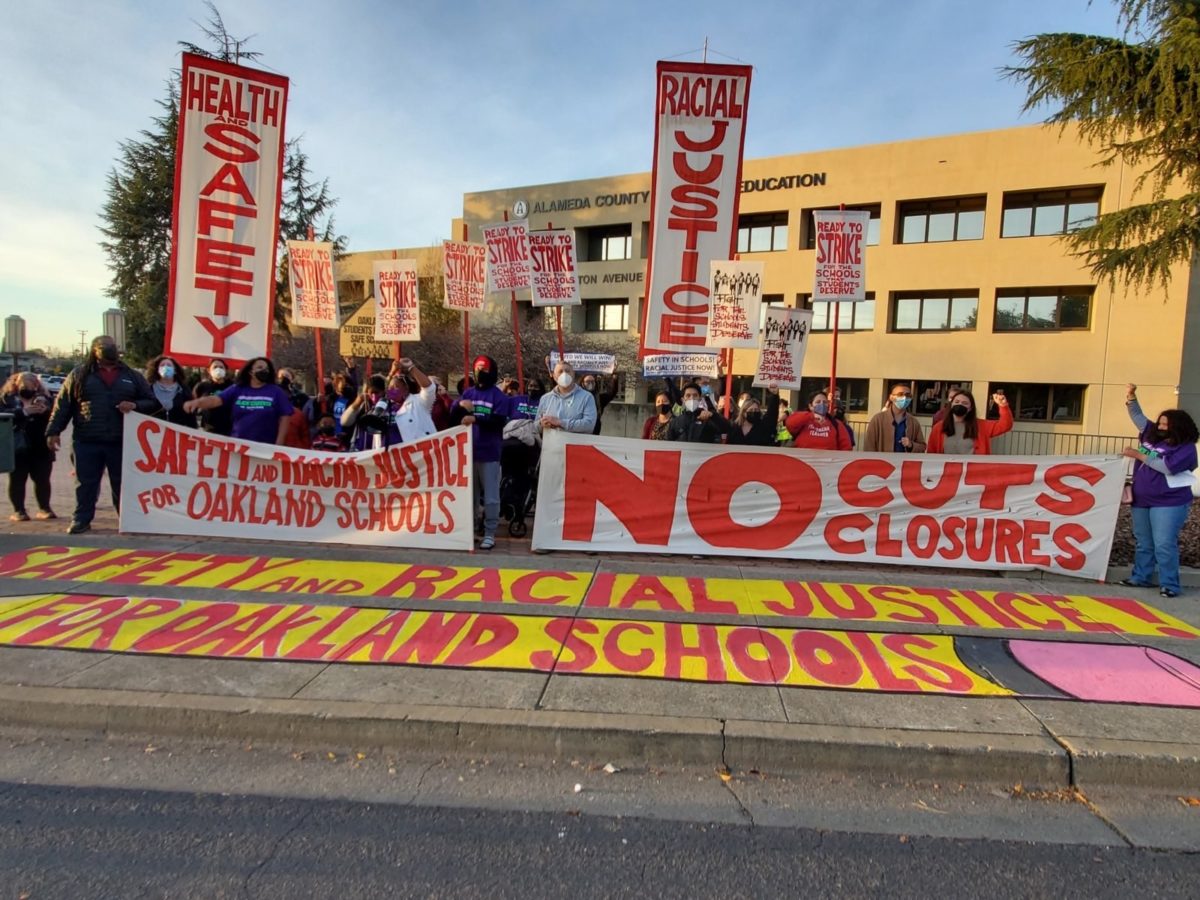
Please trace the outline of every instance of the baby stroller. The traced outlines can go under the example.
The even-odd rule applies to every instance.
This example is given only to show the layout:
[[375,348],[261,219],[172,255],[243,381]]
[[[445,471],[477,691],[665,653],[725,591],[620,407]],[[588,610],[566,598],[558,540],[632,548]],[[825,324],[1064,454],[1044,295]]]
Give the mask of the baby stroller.
[[500,516],[508,521],[509,535],[518,538],[524,537],[528,530],[525,518],[531,515],[535,506],[540,448],[538,444],[530,446],[515,438],[505,438],[501,455]]

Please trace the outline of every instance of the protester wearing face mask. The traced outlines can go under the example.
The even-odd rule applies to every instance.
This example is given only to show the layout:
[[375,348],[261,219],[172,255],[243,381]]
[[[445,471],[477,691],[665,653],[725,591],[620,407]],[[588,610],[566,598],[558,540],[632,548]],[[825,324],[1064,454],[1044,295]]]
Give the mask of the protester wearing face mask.
[[276,382],[276,373],[273,363],[267,358],[260,357],[249,360],[239,371],[236,383],[220,393],[189,402],[184,406],[188,413],[227,406],[231,409],[233,437],[255,442],[282,445],[286,437],[293,408],[290,399]]
[[26,482],[32,482],[38,509],[36,518],[42,520],[57,518],[51,507],[51,475],[55,454],[47,447],[46,430],[50,417],[52,399],[41,381],[31,372],[15,373],[0,392],[0,410],[13,415],[14,457],[14,468],[9,474],[8,494],[13,510],[9,520],[16,522],[30,521],[30,517],[26,509]]
[[[214,359],[210,362],[205,378],[196,385],[191,399],[199,399],[210,395],[219,393],[232,385],[227,364],[224,359]],[[206,431],[227,436],[231,435],[232,421],[230,408],[223,406],[201,412],[197,418],[201,428]]]
[[794,412],[787,420],[787,427],[792,439],[792,446],[796,448],[831,451],[850,451],[853,446],[846,426],[830,415],[828,395],[822,390],[810,395],[808,410]]
[[349,436],[348,446],[351,451],[360,452],[394,445],[400,443],[400,435],[394,418],[399,410],[399,404],[389,398],[387,379],[382,374],[374,374],[369,377],[363,391],[346,409],[341,418],[343,433]]
[[329,412],[320,416],[317,422],[314,436],[311,445],[312,450],[324,452],[342,452],[343,448],[341,442],[336,435],[333,417]]
[[145,376],[159,405],[153,414],[174,424],[186,427],[196,427],[196,417],[184,411],[184,405],[188,399],[187,394],[181,383],[183,373],[173,358],[165,355],[161,355],[151,360],[146,367]]
[[574,368],[568,363],[561,361],[554,366],[555,387],[540,398],[537,417],[540,429],[559,429],[576,434],[594,434],[597,413],[595,398],[576,383]]
[[429,376],[436,389],[435,400],[430,412],[436,427],[440,431],[450,427],[452,412],[455,404],[445,386],[437,376]]
[[285,367],[278,370],[275,383],[287,394],[294,410],[288,420],[288,427],[282,445],[298,449],[310,449],[312,439],[308,409],[310,402],[308,395],[300,388],[291,369]]
[[436,433],[438,429],[432,417],[432,411],[437,397],[437,386],[410,358],[403,358],[398,361],[400,375],[404,382],[404,397],[394,418],[401,442],[412,442]]
[[756,397],[745,393],[740,399],[737,416],[726,438],[728,445],[776,447],[777,420],[780,400],[778,384],[770,383],[768,387],[768,398],[765,412]]
[[668,440],[667,433],[673,414],[673,405],[670,395],[666,392],[661,392],[656,395],[655,402],[655,413],[648,417],[643,424],[642,435],[642,440]]
[[615,369],[611,376],[596,375],[591,373],[584,374],[579,380],[581,387],[595,398],[597,412],[596,419],[593,429],[593,434],[599,435],[601,430],[603,413],[606,408],[613,400],[617,393],[619,382],[619,374]]
[[892,386],[887,403],[882,411],[874,415],[868,424],[862,449],[869,452],[922,453],[927,448],[921,423],[911,413],[912,395],[909,384],[898,383]]
[[348,373],[337,373],[333,378],[334,396],[331,411],[335,421],[336,433],[345,446],[349,444],[349,434],[342,425],[342,418],[349,407],[355,400],[358,395],[356,380]]
[[995,421],[977,418],[974,397],[970,391],[959,390],[951,393],[948,414],[932,426],[927,445],[927,452],[961,455],[987,455],[991,453],[991,439],[1011,430],[1013,426],[1013,416],[1004,393],[997,392],[991,396],[998,408],[1000,419]]
[[700,443],[719,443],[721,435],[728,433],[730,429],[730,422],[714,410],[710,404],[705,404],[700,385],[690,382],[684,389],[682,395],[683,410],[672,418],[667,430],[667,440]]
[[509,399],[497,385],[497,365],[490,356],[478,356],[473,363],[474,384],[462,391],[460,399],[452,410],[451,425],[471,425],[475,481],[482,495],[483,519],[480,550],[491,550],[495,545],[495,535],[499,520],[502,432],[509,413]]
[[151,415],[159,406],[145,378],[122,362],[113,338],[101,335],[92,341],[90,359],[68,375],[56,399],[50,423],[46,430],[46,442],[52,451],[58,451],[61,432],[71,423],[76,481],[76,507],[68,533],[77,534],[90,530],[103,473],[107,471],[115,509],[119,509],[124,419],[126,414],[135,411]]
[[1120,583],[1132,587],[1151,587],[1157,563],[1160,597],[1171,598],[1178,596],[1181,590],[1179,567],[1179,535],[1189,516],[1197,465],[1196,443],[1200,438],[1196,423],[1186,411],[1179,409],[1163,410],[1153,422],[1145,416],[1136,397],[1136,384],[1127,384],[1126,407],[1131,420],[1139,432],[1139,447],[1124,449],[1122,456],[1135,460],[1133,477],[1131,514],[1135,541],[1134,561],[1131,576]]

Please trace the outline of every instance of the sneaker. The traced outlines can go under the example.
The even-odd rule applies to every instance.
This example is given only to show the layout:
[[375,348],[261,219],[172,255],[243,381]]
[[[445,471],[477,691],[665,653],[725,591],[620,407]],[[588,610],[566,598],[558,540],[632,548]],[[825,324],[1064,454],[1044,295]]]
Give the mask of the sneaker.
[[48,509],[46,510],[42,510],[35,514],[35,518],[39,520],[49,520],[58,519],[57,515],[52,510]]
[[26,511],[19,511],[9,515],[9,520],[13,522],[26,522],[31,520]]
[[1118,584],[1123,586],[1141,588],[1149,587],[1149,585],[1134,581],[1130,578],[1119,580]]
[[495,538],[491,535],[485,535],[480,542],[478,550],[490,550],[494,548],[495,544]]
[[1168,588],[1161,588],[1159,593],[1161,597],[1166,598],[1175,598],[1179,596],[1179,592]]
[[73,535],[85,533],[90,531],[90,523],[86,523],[72,522],[66,532]]

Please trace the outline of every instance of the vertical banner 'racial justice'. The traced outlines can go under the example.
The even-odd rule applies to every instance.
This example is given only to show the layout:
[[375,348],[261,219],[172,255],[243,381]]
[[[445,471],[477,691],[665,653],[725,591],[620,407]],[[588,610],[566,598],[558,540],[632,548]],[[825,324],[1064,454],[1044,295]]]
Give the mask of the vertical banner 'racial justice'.
[[655,149],[651,203],[652,236],[641,350],[642,356],[672,352],[703,352],[709,320],[709,263],[730,258],[735,250],[738,200],[751,67],[659,61],[657,71]]
[[187,53],[183,55],[174,188],[173,237],[165,347],[167,353],[183,364],[206,365],[214,355],[237,365],[252,357],[268,355],[275,287],[275,249],[277,244],[288,83],[287,78]]

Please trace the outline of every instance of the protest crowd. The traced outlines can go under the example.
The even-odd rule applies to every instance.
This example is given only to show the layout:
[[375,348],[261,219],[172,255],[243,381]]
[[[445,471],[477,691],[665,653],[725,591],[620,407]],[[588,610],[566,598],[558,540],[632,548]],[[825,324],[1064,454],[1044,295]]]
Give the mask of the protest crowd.
[[[616,395],[621,374],[578,373],[567,359],[547,360],[545,377],[500,377],[494,358],[479,354],[455,396],[410,358],[395,359],[387,373],[362,374],[349,359],[310,396],[292,371],[260,356],[234,370],[220,358],[193,376],[168,355],[154,357],[143,372],[125,365],[110,337],[95,339],[89,360],[69,374],[54,404],[35,376],[19,372],[4,385],[1,403],[17,422],[17,466],[8,479],[13,521],[27,521],[26,482],[32,484],[39,519],[56,517],[49,505],[49,478],[63,431],[71,424],[77,503],[67,531],[75,535],[89,530],[105,471],[115,506],[120,507],[122,418],[134,410],[178,425],[248,441],[332,454],[371,451],[417,441],[454,426],[470,426],[477,500],[476,530],[479,550],[493,549],[502,518],[514,536],[525,535],[525,518],[533,513],[542,440],[556,429],[576,435],[599,435],[602,412]],[[1002,392],[991,396],[985,418],[970,390],[950,390],[927,432],[912,411],[912,388],[907,382],[892,385],[884,407],[870,418],[858,447],[836,390],[827,387],[804,398],[804,408],[791,412],[773,382],[760,392],[721,397],[719,378],[666,378],[640,434],[644,440],[749,447],[785,447],[836,454],[853,452],[988,456],[993,438],[1012,429],[1014,419]],[[1141,409],[1130,384],[1126,404],[1139,443],[1123,454],[1136,461],[1128,492],[1136,546],[1130,586],[1158,585],[1164,597],[1180,593],[1178,538],[1193,499],[1192,491],[1167,478],[1196,469],[1197,424],[1185,410],[1163,410],[1152,420]]]

